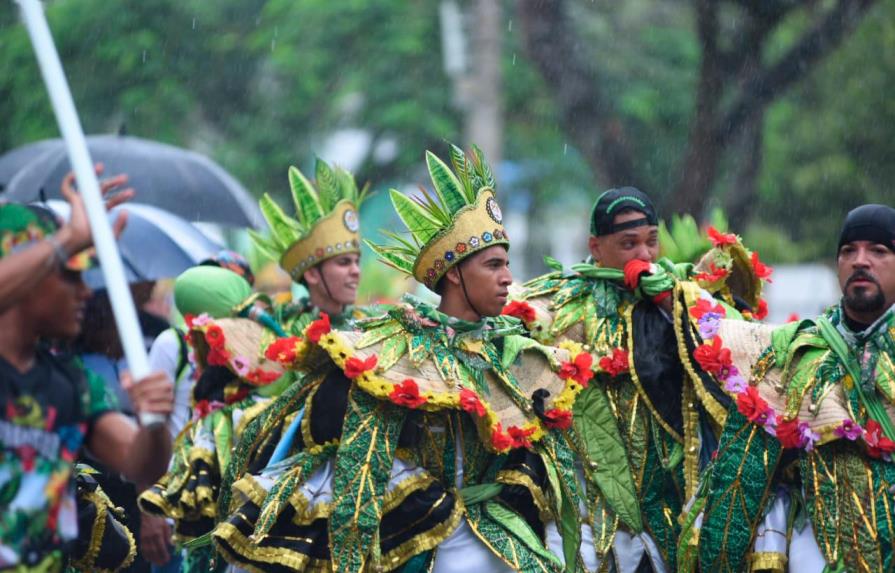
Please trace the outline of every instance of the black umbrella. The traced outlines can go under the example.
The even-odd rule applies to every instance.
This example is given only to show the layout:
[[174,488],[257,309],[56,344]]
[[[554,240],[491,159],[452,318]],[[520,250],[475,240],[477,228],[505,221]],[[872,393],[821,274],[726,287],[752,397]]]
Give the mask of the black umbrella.
[[[175,215],[152,206],[130,203],[112,210],[109,215],[110,221],[114,221],[120,209],[128,211],[128,224],[117,243],[122,259],[127,280],[132,283],[175,277],[187,269],[216,254],[222,248],[205,235],[194,225]],[[70,208],[65,201],[51,200],[37,205],[46,206],[64,219],[69,218]],[[91,288],[104,288],[104,279],[99,269],[90,269],[84,273],[84,279]]]
[[[207,157],[191,151],[148,140],[123,135],[96,135],[87,137],[88,146],[93,161],[105,163],[105,174],[127,173],[130,184],[137,192],[136,200],[141,203],[155,206],[192,221],[209,222],[241,227],[264,225],[257,204],[241,184],[221,167]],[[8,199],[24,202],[32,202],[43,198],[59,198],[61,181],[70,168],[66,147],[60,138],[32,144],[12,151],[0,158],[0,166],[25,163],[8,182],[3,196]],[[33,156],[26,164],[23,157],[30,148]]]

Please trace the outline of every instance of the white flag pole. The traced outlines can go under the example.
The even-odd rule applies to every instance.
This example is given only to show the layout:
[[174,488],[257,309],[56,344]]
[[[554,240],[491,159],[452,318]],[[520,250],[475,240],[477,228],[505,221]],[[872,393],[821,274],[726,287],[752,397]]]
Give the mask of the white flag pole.
[[[16,0],[20,6],[22,18],[29,34],[60,130],[64,139],[88,217],[95,247],[99,258],[122,345],[129,369],[136,381],[149,374],[148,359],[135,308],[126,279],[115,239],[107,217],[106,209],[71,93],[40,0]],[[142,424],[164,423],[164,416],[157,414],[142,414],[140,420]]]

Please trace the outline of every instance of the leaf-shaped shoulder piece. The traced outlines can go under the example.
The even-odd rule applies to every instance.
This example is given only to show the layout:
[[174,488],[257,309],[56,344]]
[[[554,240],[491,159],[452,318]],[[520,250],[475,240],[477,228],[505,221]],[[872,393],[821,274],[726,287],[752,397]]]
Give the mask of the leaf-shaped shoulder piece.
[[[430,411],[449,410],[462,410],[471,414],[476,421],[484,444],[494,451],[503,452],[517,445],[505,432],[516,433],[533,442],[544,436],[545,428],[531,407],[531,396],[538,390],[546,390],[545,410],[570,408],[581,387],[571,379],[562,379],[558,373],[561,363],[570,360],[567,350],[544,346],[520,337],[510,338],[510,346],[503,358],[486,349],[486,342],[475,358],[492,366],[482,370],[484,388],[475,384],[466,364],[468,356],[459,361],[441,341],[424,334],[413,334],[401,328],[397,322],[385,321],[376,328],[363,332],[331,331],[320,338],[319,346],[336,366],[362,390],[375,398],[408,408]],[[457,352],[472,352],[477,346],[465,345],[466,350]],[[410,344],[417,346],[415,357],[410,354]],[[505,370],[502,365],[503,359],[510,363]]]

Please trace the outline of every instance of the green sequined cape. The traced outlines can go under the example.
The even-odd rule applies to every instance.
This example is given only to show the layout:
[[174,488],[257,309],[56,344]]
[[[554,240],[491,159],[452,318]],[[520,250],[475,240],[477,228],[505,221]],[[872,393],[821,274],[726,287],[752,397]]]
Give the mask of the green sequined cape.
[[[597,448],[588,448],[578,440],[574,445],[584,463],[588,511],[595,535],[594,543],[599,559],[605,565],[618,526],[634,533],[649,531],[667,563],[674,563],[680,527],[678,520],[685,502],[696,492],[700,471],[725,420],[729,399],[715,378],[702,370],[692,356],[701,339],[697,323],[688,311],[706,293],[697,284],[686,281],[686,268],[667,265],[673,300],[671,323],[672,334],[665,340],[667,360],[677,363],[676,380],[668,383],[676,387],[679,412],[661,411],[666,398],[647,390],[636,365],[638,352],[651,353],[657,349],[634,347],[638,311],[656,312],[655,305],[619,285],[619,281],[596,277],[604,269],[583,264],[575,266],[573,272],[558,270],[528,282],[511,298],[527,303],[534,312],[525,323],[534,338],[551,345],[568,339],[582,344],[597,360],[622,350],[629,361],[620,374],[601,373],[579,399],[575,408],[598,401],[587,415],[576,411],[574,436],[597,431],[594,412],[609,410],[609,420],[617,425],[619,441],[608,439]],[[718,300],[729,318],[742,319],[738,311]],[[614,456],[595,458],[595,454],[608,451],[619,452]],[[602,468],[602,477],[590,468]]]
[[[698,534],[698,553],[701,571],[743,571],[772,556],[752,554],[755,531],[773,497],[774,488],[782,484],[801,492],[819,549],[827,562],[846,571],[891,571],[895,565],[895,509],[890,488],[895,484],[895,466],[889,461],[870,455],[862,439],[846,440],[838,429],[846,418],[864,426],[868,419],[867,397],[880,403],[887,416],[892,419],[895,382],[895,320],[891,311],[868,338],[847,337],[848,354],[859,367],[863,399],[851,374],[813,320],[793,323],[774,331],[771,345],[754,369],[752,382],[780,419],[804,421],[818,437],[813,449],[783,449],[776,438],[748,420],[733,406],[722,436],[717,458],[708,477],[702,526]],[[830,310],[824,317],[841,330],[839,308]],[[772,561],[785,568],[787,555],[775,555]]]
[[[257,441],[301,412],[300,426],[287,458],[255,475],[245,475],[236,482],[228,517],[213,534],[219,550],[232,564],[261,571],[273,560],[298,570],[394,570],[413,560],[431,561],[429,554],[465,519],[473,531],[499,558],[518,571],[562,571],[561,561],[543,546],[544,523],[574,514],[579,499],[571,452],[564,434],[539,424],[529,385],[552,378],[562,354],[518,335],[523,330],[515,319],[499,318],[472,324],[447,317],[414,299],[380,317],[358,323],[358,333],[324,333],[301,365],[308,373],[301,384],[287,390],[258,421]],[[331,497],[314,497],[305,486],[330,470]],[[375,355],[377,365],[366,379],[351,372],[347,359],[368,360]],[[477,400],[462,402],[455,400],[464,389],[473,393]],[[410,477],[397,483],[389,476],[400,468]],[[455,483],[458,459],[463,461],[463,483]],[[496,434],[489,414],[506,423]],[[501,443],[501,439],[519,441],[510,445]],[[541,431],[525,433],[537,424]],[[415,381],[413,389],[401,382]]]

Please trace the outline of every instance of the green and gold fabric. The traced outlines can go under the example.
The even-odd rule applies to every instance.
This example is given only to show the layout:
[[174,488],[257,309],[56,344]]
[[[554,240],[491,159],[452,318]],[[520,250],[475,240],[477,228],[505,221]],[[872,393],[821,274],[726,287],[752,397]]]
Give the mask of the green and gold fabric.
[[[356,322],[354,331],[337,331],[325,315],[310,324],[300,336],[275,340],[266,351],[287,369],[305,373],[248,426],[233,457],[244,459],[276,437],[276,450],[263,470],[245,473],[234,483],[232,500],[220,507],[228,516],[213,532],[217,549],[232,565],[252,571],[426,571],[451,552],[450,540],[461,534],[475,541],[460,559],[483,558],[478,570],[574,571],[577,566],[578,506],[580,500],[571,451],[562,432],[571,424],[573,401],[594,374],[581,347],[551,348],[523,336],[520,322],[503,316],[469,323],[443,314],[410,296],[380,316]],[[409,239],[392,234],[391,245],[371,245],[384,261],[434,288],[447,269],[486,246],[508,243],[496,201],[492,174],[477,149],[470,158],[452,146],[453,171],[431,153],[426,158],[436,193],[416,200],[392,190],[392,202],[411,234]],[[568,565],[544,547],[544,524],[558,521],[569,534]]]
[[[895,536],[892,490],[895,483],[893,415],[895,411],[895,318],[892,308],[868,330],[854,334],[843,324],[841,307],[835,307],[817,319],[789,324],[763,336],[768,345],[756,364],[749,385],[736,394],[706,486],[691,514],[702,511],[701,528],[693,527],[684,539],[691,548],[698,546],[698,562],[701,571],[790,570],[797,562],[800,571],[892,571]],[[774,531],[782,531],[775,543],[770,542]]]
[[[676,562],[676,548],[680,529],[678,520],[688,499],[696,493],[700,475],[717,443],[716,437],[727,418],[731,372],[707,370],[694,357],[697,348],[715,335],[721,318],[743,320],[743,315],[733,306],[745,298],[758,305],[761,284],[749,254],[734,235],[729,241],[719,241],[698,265],[672,263],[664,258],[653,264],[633,290],[625,284],[625,272],[588,263],[574,265],[568,271],[552,260],[554,271],[516,288],[504,312],[521,318],[534,339],[546,344],[570,341],[583,345],[597,367],[597,376],[577,402],[572,435],[586,491],[587,514],[597,558],[589,563],[603,571],[613,567],[625,569],[612,549],[619,532],[634,540],[656,567],[660,561],[669,566]],[[670,313],[654,302],[656,297],[671,297]],[[612,439],[601,435],[608,424],[619,434]],[[725,282],[734,275],[737,281]]]

